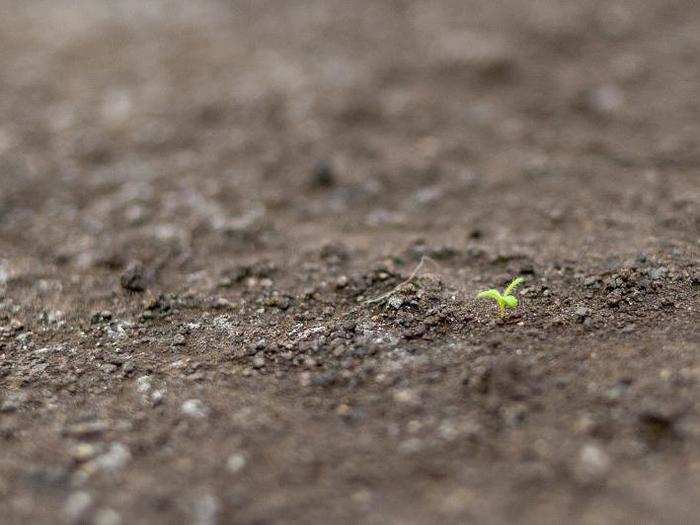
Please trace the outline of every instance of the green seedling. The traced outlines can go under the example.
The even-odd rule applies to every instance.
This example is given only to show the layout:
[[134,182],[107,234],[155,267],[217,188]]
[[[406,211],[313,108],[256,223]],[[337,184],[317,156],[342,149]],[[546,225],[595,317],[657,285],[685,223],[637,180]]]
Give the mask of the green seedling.
[[504,290],[502,294],[496,289],[491,289],[479,292],[476,297],[479,299],[485,298],[494,300],[497,304],[499,309],[499,313],[501,317],[505,316],[506,309],[515,309],[518,305],[518,300],[514,294],[517,287],[522,284],[525,280],[523,277],[515,277]]

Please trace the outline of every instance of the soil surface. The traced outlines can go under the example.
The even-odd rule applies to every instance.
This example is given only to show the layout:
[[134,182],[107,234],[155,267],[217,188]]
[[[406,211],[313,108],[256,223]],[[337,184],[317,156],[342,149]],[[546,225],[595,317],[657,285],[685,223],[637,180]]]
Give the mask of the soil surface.
[[[373,0],[139,1],[0,0],[0,523],[163,523],[393,523],[692,523],[700,513],[700,347],[698,304],[700,277],[700,4],[694,0],[638,1]],[[525,276],[517,308],[500,319],[495,304],[474,299],[479,290],[503,286],[516,275]]]

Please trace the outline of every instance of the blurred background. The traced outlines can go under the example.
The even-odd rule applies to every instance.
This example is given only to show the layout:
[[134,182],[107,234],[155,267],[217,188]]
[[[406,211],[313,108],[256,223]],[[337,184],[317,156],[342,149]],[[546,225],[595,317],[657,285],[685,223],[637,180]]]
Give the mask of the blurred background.
[[[618,222],[652,232],[657,219],[676,224],[681,231],[697,224],[677,214],[687,204],[689,177],[700,161],[699,104],[700,9],[694,0],[650,1],[338,1],[129,1],[0,1],[0,146],[3,234],[15,233],[30,246],[45,245],[53,256],[87,267],[112,249],[154,259],[165,244],[181,251],[232,244],[217,240],[223,231],[234,237],[256,236],[279,221],[315,237],[324,222],[333,232],[364,233],[375,227],[442,232],[489,226],[497,239],[509,236],[508,220],[489,223],[489,208],[505,205],[511,215],[566,238],[567,223],[592,234]],[[623,188],[618,180],[629,178],[636,181]],[[439,204],[440,214],[425,214]],[[209,247],[195,241],[209,237]]]

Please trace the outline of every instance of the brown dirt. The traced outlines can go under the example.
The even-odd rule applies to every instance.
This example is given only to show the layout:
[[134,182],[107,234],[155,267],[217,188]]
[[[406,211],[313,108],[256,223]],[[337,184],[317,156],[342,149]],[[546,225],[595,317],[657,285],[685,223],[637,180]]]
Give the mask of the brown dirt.
[[[0,520],[4,523],[500,523],[691,523],[700,514],[700,374],[698,320],[700,197],[700,4],[692,0],[567,2],[310,0],[302,2],[1,0],[0,7]],[[515,274],[526,276],[518,309],[499,320],[493,306],[473,298],[484,287],[502,286]],[[383,301],[367,303],[406,280],[423,256],[429,256],[417,277]]]

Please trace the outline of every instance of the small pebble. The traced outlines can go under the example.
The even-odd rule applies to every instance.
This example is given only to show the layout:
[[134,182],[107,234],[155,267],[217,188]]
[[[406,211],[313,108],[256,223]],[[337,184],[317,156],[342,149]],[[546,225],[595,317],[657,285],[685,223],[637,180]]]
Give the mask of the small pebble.
[[662,266],[651,270],[649,274],[650,278],[653,280],[658,280],[662,279],[667,275],[668,271],[667,267]]
[[99,420],[93,421],[75,424],[70,426],[64,430],[64,434],[77,438],[87,438],[99,436],[109,429],[108,423],[104,421]]
[[165,391],[161,390],[155,390],[151,395],[151,403],[153,407],[159,406],[160,405],[164,402],[165,398]]
[[621,294],[618,292],[613,292],[609,294],[608,294],[606,298],[606,302],[608,306],[612,307],[617,306],[621,302],[622,298]]
[[146,394],[151,390],[152,386],[152,377],[147,375],[139,377],[136,381],[136,389],[138,393],[142,394]]
[[97,510],[94,517],[94,525],[121,525],[122,521],[121,516],[115,511],[112,509],[106,508]]
[[583,322],[586,318],[590,316],[590,309],[586,307],[580,306],[574,310],[574,314],[576,315],[578,322]]
[[78,443],[71,449],[70,454],[75,461],[81,462],[90,460],[97,456],[99,452],[99,447],[93,444],[87,443]]
[[591,443],[583,446],[579,452],[575,469],[576,477],[583,482],[593,482],[598,481],[607,475],[610,469],[611,460],[606,452],[599,446]]
[[233,473],[236,473],[242,470],[246,466],[247,461],[244,455],[239,453],[235,453],[228,457],[226,465],[228,470]]
[[123,289],[132,292],[144,292],[147,288],[145,267],[138,263],[132,263],[122,275],[120,279],[120,283]]
[[181,410],[184,415],[195,418],[204,418],[208,416],[209,412],[208,408],[204,405],[202,401],[198,399],[190,399],[181,404]]
[[394,400],[399,403],[410,405],[416,405],[420,404],[420,400],[418,395],[414,391],[406,389],[402,389],[395,392],[393,396]]
[[87,511],[91,505],[93,500],[92,496],[87,492],[83,491],[79,491],[71,494],[68,498],[64,506],[64,512],[67,518],[71,521],[79,521]]
[[217,516],[220,509],[220,505],[217,499],[212,495],[206,494],[193,503],[192,512],[193,523],[196,525],[215,525],[218,521]]
[[108,472],[113,473],[122,469],[131,458],[131,454],[128,448],[124,445],[120,443],[112,443],[110,449],[104,454],[96,458],[92,463],[97,467]]
[[398,309],[402,306],[404,301],[402,297],[398,295],[392,295],[388,300],[388,304],[392,307],[396,309]]

